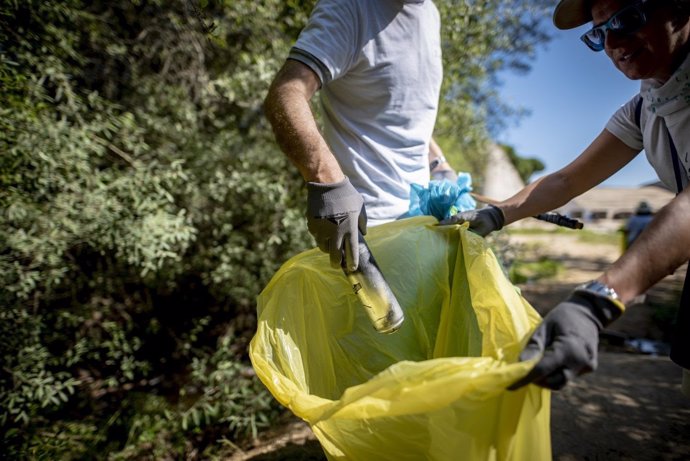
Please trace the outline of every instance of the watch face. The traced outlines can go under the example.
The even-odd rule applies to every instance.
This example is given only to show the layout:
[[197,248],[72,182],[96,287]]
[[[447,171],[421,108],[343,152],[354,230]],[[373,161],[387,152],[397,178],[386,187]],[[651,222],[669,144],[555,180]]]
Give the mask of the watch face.
[[617,293],[611,288],[598,281],[591,281],[581,286],[580,289],[586,291],[616,300],[618,299]]
[[600,292],[607,291],[607,289],[604,285],[599,282],[595,281],[591,282],[587,285],[587,288],[591,290]]

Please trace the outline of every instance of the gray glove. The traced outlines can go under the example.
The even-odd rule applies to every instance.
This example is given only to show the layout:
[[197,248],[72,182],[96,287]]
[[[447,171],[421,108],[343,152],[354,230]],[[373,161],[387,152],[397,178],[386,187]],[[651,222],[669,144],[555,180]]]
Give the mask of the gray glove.
[[342,182],[327,184],[308,182],[307,213],[308,229],[315,239],[318,246],[322,251],[330,254],[331,265],[335,268],[341,267],[343,262],[343,255],[349,271],[356,270],[359,264],[358,239],[358,231],[366,235],[367,221],[363,198],[355,189],[347,177]]
[[487,207],[477,210],[472,210],[459,213],[441,221],[439,224],[443,225],[460,224],[466,222],[470,223],[469,229],[474,232],[484,237],[493,231],[500,230],[503,226],[505,222],[505,218],[502,211],[497,207],[493,205],[488,205]]
[[546,315],[542,322],[534,332],[520,356],[521,361],[531,360],[543,354],[542,358],[526,376],[509,387],[510,390],[515,390],[530,383],[556,390],[560,389],[576,376],[596,370],[597,364],[597,356],[599,332],[622,313],[622,305],[618,305],[606,297],[588,292],[576,290],[568,299],[558,305]]

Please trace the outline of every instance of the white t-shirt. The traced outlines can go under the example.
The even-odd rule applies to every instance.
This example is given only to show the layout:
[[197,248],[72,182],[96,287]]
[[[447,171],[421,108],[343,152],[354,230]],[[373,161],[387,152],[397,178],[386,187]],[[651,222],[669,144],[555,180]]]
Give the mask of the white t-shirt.
[[[668,81],[661,86],[653,80],[642,80],[640,93],[624,105],[614,114],[606,125],[606,129],[632,148],[645,150],[648,160],[663,183],[672,190],[678,192],[678,183],[674,169],[669,133],[677,152],[678,159],[676,170],[679,174],[680,186],[686,187],[690,178],[690,55]],[[640,126],[636,123],[635,109],[641,97],[643,101],[640,116]]]
[[346,175],[364,198],[370,226],[396,219],[408,210],[411,183],[425,185],[429,182],[428,149],[436,118],[442,77],[439,12],[431,0],[412,1],[394,0],[319,0],[289,56],[309,66],[321,79],[320,99],[323,111],[324,137]]

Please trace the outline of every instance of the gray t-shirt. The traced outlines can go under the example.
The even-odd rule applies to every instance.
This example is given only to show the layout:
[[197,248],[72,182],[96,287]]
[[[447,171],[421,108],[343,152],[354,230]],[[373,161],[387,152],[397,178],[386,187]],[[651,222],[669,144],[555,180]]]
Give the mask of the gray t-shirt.
[[[682,188],[686,187],[690,178],[690,57],[686,57],[685,61],[668,81],[661,86],[653,80],[642,80],[640,93],[624,105],[614,114],[606,125],[606,129],[632,148],[644,150],[650,163],[663,183],[672,190],[677,191],[678,187],[672,157],[669,133],[677,152],[678,160],[676,165]],[[640,98],[643,98],[639,127],[636,120],[635,111]]]
[[344,172],[364,198],[370,226],[396,219],[408,210],[411,183],[425,185],[429,182],[428,149],[437,113],[442,75],[439,13],[431,0],[412,1],[392,0],[319,0],[289,56],[309,66],[321,79],[320,99],[323,113],[323,135]]

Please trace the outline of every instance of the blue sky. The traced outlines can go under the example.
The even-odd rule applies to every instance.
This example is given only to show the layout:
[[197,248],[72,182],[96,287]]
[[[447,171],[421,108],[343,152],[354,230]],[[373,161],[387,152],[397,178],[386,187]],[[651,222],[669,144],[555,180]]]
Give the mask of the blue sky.
[[[520,155],[539,158],[546,166],[545,170],[536,174],[532,179],[554,171],[564,166],[581,153],[600,132],[614,111],[634,95],[639,90],[639,81],[630,81],[616,69],[604,52],[596,53],[590,51],[578,38],[588,27],[584,26],[570,31],[558,31],[554,28],[553,39],[548,45],[539,49],[531,71],[525,75],[503,74],[502,98],[510,104],[528,109],[532,113],[523,117],[517,125],[510,126],[499,136],[499,141],[514,146]],[[658,180],[641,152],[636,159],[603,184],[611,187],[634,186]]]

